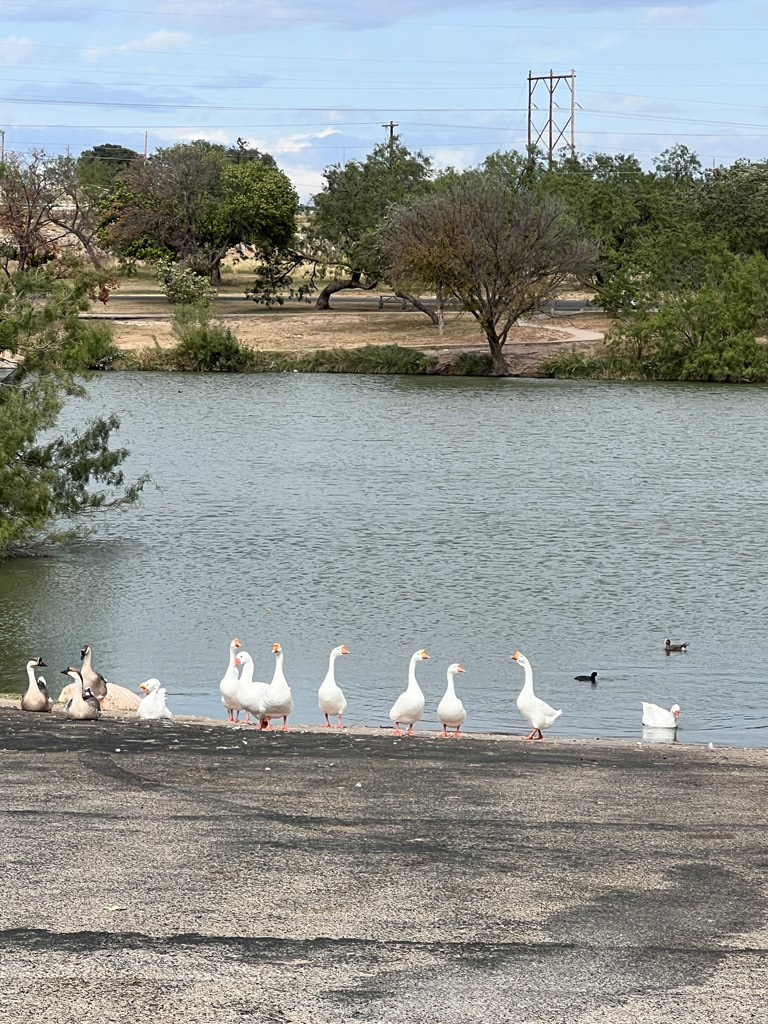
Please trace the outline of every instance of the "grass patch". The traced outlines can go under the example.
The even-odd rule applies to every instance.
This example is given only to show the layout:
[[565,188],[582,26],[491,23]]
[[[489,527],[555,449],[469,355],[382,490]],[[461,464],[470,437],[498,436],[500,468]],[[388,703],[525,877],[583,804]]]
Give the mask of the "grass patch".
[[437,363],[436,357],[408,348],[392,345],[379,346],[371,345],[353,349],[326,349],[303,353],[255,350],[242,346],[230,333],[230,339],[226,340],[223,348],[206,338],[200,345],[180,344],[171,348],[154,347],[132,350],[123,350],[113,364],[115,370],[269,373],[281,372],[387,374],[421,375],[432,372]]

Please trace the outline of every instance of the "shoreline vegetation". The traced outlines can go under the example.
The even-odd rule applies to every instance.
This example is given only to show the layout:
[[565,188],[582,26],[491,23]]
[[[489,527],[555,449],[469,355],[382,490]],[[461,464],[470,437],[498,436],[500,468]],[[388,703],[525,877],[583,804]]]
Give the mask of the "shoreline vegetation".
[[[471,314],[447,310],[441,330],[429,318],[390,294],[336,296],[333,308],[322,311],[294,298],[264,309],[246,297],[241,271],[226,276],[217,296],[202,304],[172,304],[157,290],[148,291],[146,279],[122,281],[103,307],[95,303],[84,318],[107,326],[113,338],[109,355],[93,368],[119,371],[281,373],[285,372],[432,375],[496,377],[486,338]],[[568,291],[560,297],[583,301],[582,309],[557,314],[552,307],[518,322],[510,331],[504,350],[509,376],[614,381],[676,381],[732,383],[762,383],[768,381],[768,348],[764,337],[742,337],[724,345],[669,346],[665,349],[652,342],[655,313],[610,315],[594,305],[594,295]]]
[[[388,295],[338,297],[333,309],[319,312],[305,303],[289,300],[277,308],[263,309],[237,294],[229,280],[218,299],[202,305],[170,305],[161,294],[134,294],[121,288],[111,295],[108,306],[92,309],[85,318],[110,325],[113,341],[112,354],[95,368],[119,371],[280,373],[285,372],[491,376],[491,358],[484,334],[470,314],[448,311],[441,331],[427,317]],[[504,348],[511,376],[550,377],[548,366],[553,357],[571,359],[576,352],[588,358],[600,355],[610,318],[598,311],[589,311],[589,298],[584,298],[585,311],[567,315],[539,314],[515,325]]]

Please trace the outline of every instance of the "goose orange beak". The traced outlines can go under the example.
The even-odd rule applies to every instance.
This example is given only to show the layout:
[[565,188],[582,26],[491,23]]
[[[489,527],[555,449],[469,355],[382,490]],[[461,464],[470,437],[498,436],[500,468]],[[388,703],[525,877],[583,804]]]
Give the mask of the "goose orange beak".
[[518,661],[521,656],[521,652],[517,651],[511,656],[511,660],[513,660]]
[[145,694],[148,692],[148,688],[146,683],[142,682],[139,687]]
[[280,644],[278,643],[273,643],[272,653],[276,653],[280,652],[281,648]]
[[345,645],[341,645],[341,654],[344,655],[349,655],[350,653],[346,646]]
[[460,663],[457,666],[457,672],[459,672],[464,673],[465,671]]
[[237,648],[241,647],[241,643],[238,638],[235,638],[232,642],[233,647]]

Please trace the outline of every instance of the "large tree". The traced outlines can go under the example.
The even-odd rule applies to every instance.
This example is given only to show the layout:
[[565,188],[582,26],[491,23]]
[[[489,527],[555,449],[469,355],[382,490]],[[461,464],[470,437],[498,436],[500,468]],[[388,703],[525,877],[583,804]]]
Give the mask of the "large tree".
[[229,250],[238,245],[247,244],[266,254],[287,245],[294,235],[298,198],[287,176],[270,164],[269,160],[252,158],[236,162],[224,147],[201,141],[157,150],[146,162],[133,163],[121,175],[105,220],[105,235],[120,254],[144,257],[167,257],[216,281],[221,262]]
[[93,266],[98,266],[104,261],[98,235],[102,189],[81,180],[76,161],[68,157],[50,158],[41,150],[34,150],[27,154],[10,154],[4,164],[0,165],[0,267],[7,275],[13,271],[23,271],[46,264],[67,252],[77,259],[84,255]]
[[321,192],[314,197],[310,229],[310,242],[315,244],[315,258],[336,270],[338,275],[321,291],[316,304],[318,309],[330,309],[330,296],[344,289],[374,289],[385,272],[377,242],[377,232],[390,206],[401,203],[428,190],[432,176],[431,160],[420,152],[412,153],[394,136],[391,141],[376,146],[365,160],[332,165],[324,171],[325,184]]
[[397,275],[410,276],[443,289],[479,322],[489,344],[493,374],[504,375],[510,372],[503,351],[509,331],[522,315],[535,309],[552,296],[567,278],[586,274],[596,252],[592,243],[585,239],[559,203],[547,197],[540,197],[525,189],[512,190],[495,173],[469,172],[455,178],[446,189],[392,210],[380,235],[382,248]]
[[60,534],[64,525],[81,522],[87,514],[137,500],[144,482],[143,477],[127,485],[122,468],[128,451],[110,447],[111,436],[120,424],[116,416],[97,417],[79,429],[63,434],[56,429],[60,413],[68,397],[84,394],[83,375],[109,355],[112,346],[108,329],[102,324],[79,318],[103,283],[95,273],[79,271],[72,276],[63,276],[63,268],[50,265],[0,277],[0,350],[5,350],[16,364],[14,373],[0,382],[0,558]]
[[638,247],[631,308],[615,320],[608,336],[611,355],[619,360],[619,368],[626,367],[626,372],[655,378],[736,381],[765,380],[768,375],[768,350],[758,340],[766,331],[766,295],[768,291],[768,259],[759,252],[747,256],[731,252],[722,238],[713,237],[698,225],[682,226],[661,230]]

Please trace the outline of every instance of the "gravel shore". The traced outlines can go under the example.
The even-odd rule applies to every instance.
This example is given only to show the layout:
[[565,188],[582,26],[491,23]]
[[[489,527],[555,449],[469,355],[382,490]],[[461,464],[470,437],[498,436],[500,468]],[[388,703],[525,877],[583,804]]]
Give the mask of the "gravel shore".
[[3,1018],[11,1024],[242,1022],[492,1024],[645,1024],[763,1021],[768,998],[766,890],[768,751],[547,738],[536,745],[513,737],[469,737],[456,743],[427,733],[397,740],[390,731],[298,730],[267,735],[206,721],[141,722],[124,716],[87,724],[1,708],[0,761],[3,783],[1,846],[5,880],[0,929]]

